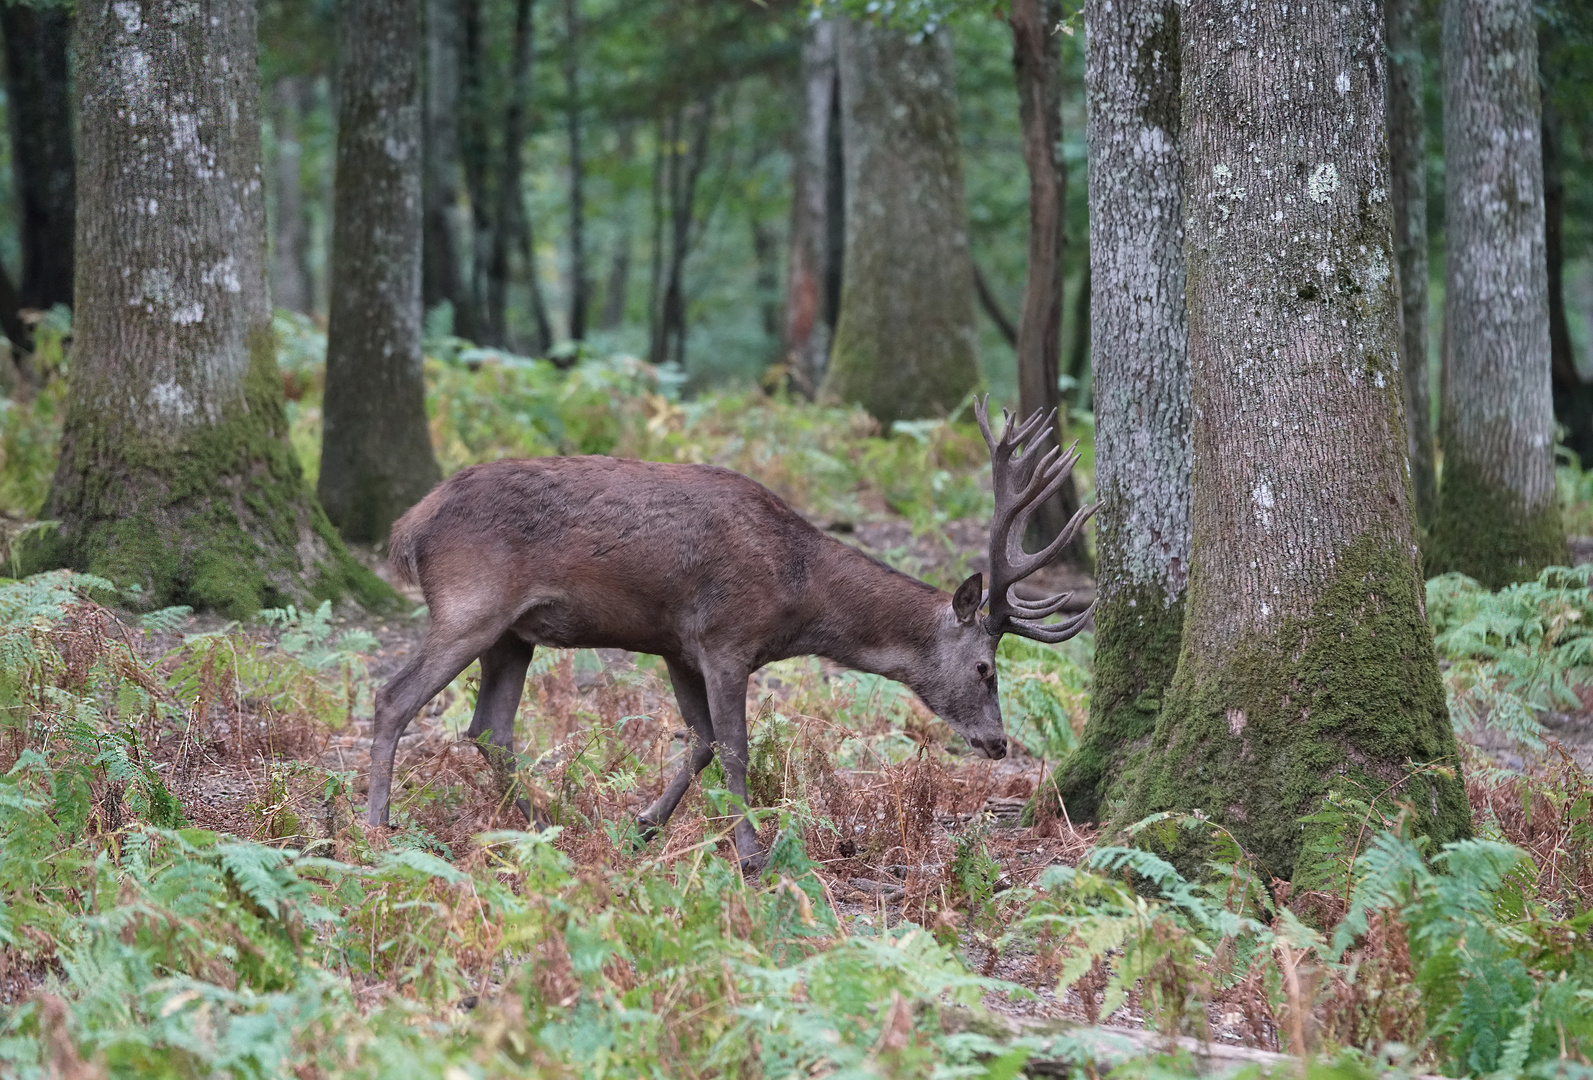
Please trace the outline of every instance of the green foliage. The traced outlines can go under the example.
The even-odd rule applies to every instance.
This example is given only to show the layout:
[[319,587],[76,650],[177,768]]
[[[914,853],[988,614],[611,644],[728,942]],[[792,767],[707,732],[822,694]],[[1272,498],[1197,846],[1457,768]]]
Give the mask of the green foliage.
[[1453,661],[1447,675],[1452,717],[1457,725],[1488,724],[1540,750],[1543,744],[1539,715],[1548,710],[1582,710],[1581,692],[1593,679],[1593,565],[1572,569],[1552,566],[1535,579],[1491,592],[1466,576],[1450,573],[1427,583],[1427,609],[1439,655]]
[[997,669],[1003,719],[1010,735],[1022,744],[1031,755],[1059,763],[1078,747],[1078,736],[1088,712],[1092,677],[1090,668],[1076,656],[1089,657],[1095,640],[1086,633],[1058,648],[1011,635],[1002,638],[997,655]]

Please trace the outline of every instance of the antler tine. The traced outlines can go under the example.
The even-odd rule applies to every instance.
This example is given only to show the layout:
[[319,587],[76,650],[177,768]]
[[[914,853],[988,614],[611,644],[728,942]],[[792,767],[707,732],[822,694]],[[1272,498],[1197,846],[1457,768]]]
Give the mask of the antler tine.
[[1073,592],[1064,592],[1043,600],[1031,601],[1016,597],[1009,596],[1007,603],[1009,608],[1017,615],[1027,619],[1042,619],[1063,609],[1073,596]]
[[1054,540],[1040,551],[1032,554],[1019,551],[1019,558],[1012,558],[1009,552],[1008,561],[1014,572],[1013,583],[1026,577],[1051,561],[1074,537],[1078,531],[1095,513],[1099,504],[1092,504],[1078,510]]
[[1083,612],[1060,623],[1048,625],[1021,619],[1009,619],[1006,625],[1006,631],[1043,643],[1052,644],[1067,640],[1079,633],[1094,610],[1095,605],[1093,601]]

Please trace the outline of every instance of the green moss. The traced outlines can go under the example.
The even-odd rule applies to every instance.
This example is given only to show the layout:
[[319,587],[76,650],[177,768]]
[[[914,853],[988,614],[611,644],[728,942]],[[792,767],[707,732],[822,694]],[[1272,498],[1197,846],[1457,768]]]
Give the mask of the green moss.
[[61,522],[60,528],[26,547],[18,556],[27,573],[63,565],[137,588],[142,602],[152,606],[182,603],[242,618],[264,607],[350,597],[371,608],[396,606],[398,596],[352,557],[305,486],[299,463],[290,448],[271,334],[262,330],[251,343],[251,362],[243,404],[210,426],[194,428],[176,440],[134,436],[109,426],[95,410],[75,404],[67,415],[61,462],[45,513]]
[[1450,572],[1465,573],[1492,591],[1522,581],[1535,580],[1544,567],[1567,564],[1569,556],[1559,505],[1553,498],[1541,510],[1529,510],[1520,495],[1488,480],[1478,468],[1457,451],[1449,451],[1443,466],[1436,519],[1424,557],[1427,577]]
[[1089,719],[1079,748],[1067,759],[1047,788],[1063,800],[1072,821],[1099,821],[1110,804],[1124,797],[1133,759],[1154,730],[1162,698],[1176,671],[1185,603],[1181,599],[1169,605],[1162,590],[1151,586],[1118,590],[1097,606],[1095,614],[1095,656]]
[[[1300,820],[1320,811],[1329,792],[1344,791],[1364,800],[1396,798],[1411,808],[1414,830],[1441,843],[1470,835],[1471,821],[1431,635],[1420,606],[1420,582],[1408,556],[1392,545],[1366,537],[1338,556],[1339,572],[1317,600],[1309,618],[1291,620],[1270,636],[1245,640],[1228,655],[1202,663],[1186,648],[1129,796],[1112,816],[1115,830],[1160,811],[1200,811],[1231,832],[1268,873],[1283,879],[1311,873],[1300,857],[1308,826]],[[1408,772],[1407,763],[1450,765],[1450,775]],[[1200,851],[1173,852],[1185,869],[1194,869]]]

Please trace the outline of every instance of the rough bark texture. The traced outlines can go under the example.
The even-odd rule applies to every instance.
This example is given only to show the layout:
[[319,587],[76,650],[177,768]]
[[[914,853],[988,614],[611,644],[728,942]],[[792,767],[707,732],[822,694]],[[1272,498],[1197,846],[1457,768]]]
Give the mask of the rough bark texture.
[[56,304],[73,304],[76,193],[69,55],[72,21],[69,7],[6,1],[0,4],[0,31],[4,38],[7,98],[12,142],[11,151],[19,210],[18,228],[21,251],[21,270],[17,300],[21,308],[46,309]]
[[[1059,365],[1064,294],[1062,268],[1066,238],[1063,226],[1068,172],[1062,155],[1060,47],[1055,28],[1063,17],[1061,0],[1013,0],[1009,21],[1013,36],[1013,63],[1020,106],[1024,156],[1029,180],[1029,225],[1026,285],[1015,344],[1019,390],[1019,416],[1026,417],[1040,410],[1057,410],[1056,443],[1066,446],[1066,418],[1059,387]],[[1029,520],[1026,539],[1030,551],[1042,548],[1058,535],[1079,507],[1078,489],[1071,473],[1057,493],[1039,506]],[[1092,568],[1086,535],[1082,531],[1058,555],[1058,560],[1087,570]]]
[[1097,346],[1095,406],[1098,559],[1095,672],[1090,715],[1080,748],[1059,772],[1057,788],[1073,820],[1097,821],[1122,794],[1132,757],[1147,741],[1177,662],[1189,563],[1190,533],[1190,419],[1179,142],[1179,6],[1176,0],[1092,0],[1085,9],[1088,39],[1086,76],[1090,210],[1090,275],[1101,287],[1091,289],[1090,333]]
[[426,45],[427,71],[425,95],[423,205],[423,309],[428,310],[444,301],[454,306],[454,332],[465,338],[474,338],[473,306],[463,292],[461,280],[461,224],[458,213],[460,66],[461,31],[458,0],[426,0]]
[[298,132],[300,119],[305,111],[306,86],[299,76],[285,76],[277,81],[273,89],[274,120],[276,149],[275,178],[276,215],[271,268],[271,295],[275,306],[306,314],[313,313],[313,293],[309,263],[310,229],[302,198],[301,151]]
[[1437,507],[1437,485],[1431,420],[1428,363],[1428,263],[1425,124],[1422,89],[1422,58],[1418,28],[1420,0],[1384,0],[1388,56],[1386,109],[1390,156],[1390,188],[1401,301],[1400,369],[1402,376],[1410,467],[1418,522],[1425,528],[1433,526]]
[[425,415],[421,341],[421,107],[420,78],[421,16],[419,0],[340,0],[338,40],[338,140],[330,275],[335,284],[330,312],[319,495],[329,517],[348,540],[384,541],[391,523],[440,480]]
[[826,284],[829,264],[840,255],[830,250],[829,187],[832,112],[838,88],[835,49],[836,23],[832,18],[811,23],[802,49],[801,70],[804,110],[792,165],[793,189],[784,331],[786,362],[793,385],[810,400],[816,394],[826,369],[836,313],[829,305]]
[[287,435],[267,294],[254,4],[246,0],[111,2],[94,0],[78,5],[81,163],[78,245],[96,256],[79,264],[73,373],[61,457],[43,516],[61,521],[57,533],[27,554],[30,568],[64,564],[140,588],[148,604],[186,603],[244,616],[264,605],[352,594],[368,602],[383,602],[393,595],[352,559],[307,490]]
[[824,386],[828,395],[860,404],[882,422],[947,414],[979,380],[972,263],[967,229],[950,39],[944,30],[916,43],[899,31],[847,19],[837,25],[845,189],[845,270],[835,337]]
[[[1392,810],[1394,796],[1415,809],[1414,828],[1440,843],[1468,834],[1470,818],[1431,637],[1424,616],[1398,369],[1399,326],[1383,102],[1382,12],[1377,0],[1289,9],[1234,0],[1193,0],[1181,10],[1182,140],[1193,463],[1190,573],[1180,658],[1133,790],[1112,820],[1120,827],[1157,810],[1199,810],[1227,829],[1270,874],[1306,885],[1318,882],[1323,869],[1304,855],[1326,826],[1301,822],[1339,790]],[[1408,770],[1406,763],[1444,763],[1448,774]]]
[[1568,558],[1555,489],[1539,94],[1533,9],[1530,0],[1449,0],[1442,7],[1446,205],[1445,376],[1442,393],[1441,439],[1445,456],[1438,515],[1429,556],[1429,573],[1460,570],[1492,588],[1535,577],[1543,567]]

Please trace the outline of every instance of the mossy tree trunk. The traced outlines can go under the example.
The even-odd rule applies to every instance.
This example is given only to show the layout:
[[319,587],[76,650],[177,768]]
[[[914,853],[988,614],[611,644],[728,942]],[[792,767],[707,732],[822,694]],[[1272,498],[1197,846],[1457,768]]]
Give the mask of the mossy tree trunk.
[[1180,111],[1179,3],[1175,0],[1092,0],[1086,7],[1091,279],[1090,330],[1095,348],[1096,483],[1098,491],[1096,653],[1090,717],[1080,747],[1059,774],[1057,788],[1073,820],[1097,821],[1123,793],[1130,760],[1149,738],[1177,661],[1189,562],[1190,528],[1190,413],[1179,148]]
[[[1392,811],[1394,797],[1414,807],[1416,830],[1442,843],[1469,833],[1469,814],[1432,640],[1424,615],[1398,368],[1399,329],[1383,99],[1382,10],[1376,0],[1284,10],[1237,0],[1193,0],[1181,10],[1182,150],[1193,461],[1190,577],[1178,667],[1132,791],[1113,818],[1118,827],[1157,811],[1200,811],[1233,834],[1268,873],[1303,884],[1318,881],[1323,868],[1308,855],[1317,833],[1300,822],[1340,790]],[[1444,764],[1448,772],[1407,771],[1407,762]]]
[[25,3],[20,0],[0,1],[0,31],[4,40],[6,85],[22,265],[17,300],[22,308],[47,309],[56,304],[73,304],[76,164],[74,148],[69,55],[72,16],[67,5]]
[[861,405],[883,423],[947,414],[979,380],[974,304],[975,298],[958,135],[951,41],[943,29],[916,42],[903,32],[848,18],[837,26],[845,191],[845,255],[839,315],[824,387],[827,394]]
[[1538,66],[1533,4],[1528,0],[1445,0],[1442,17],[1446,209],[1445,374],[1441,398],[1441,437],[1445,461],[1428,572],[1462,571],[1491,588],[1535,577],[1544,566],[1567,560],[1567,549],[1557,500],[1552,455],[1554,428],[1551,387]]
[[422,245],[420,53],[421,13],[419,0],[341,0],[338,18],[338,137],[330,276],[333,286],[329,324],[319,495],[328,515],[347,540],[383,541],[391,524],[440,479],[425,414],[421,338],[421,267]]
[[1437,493],[1434,444],[1431,426],[1427,325],[1428,309],[1428,263],[1425,124],[1423,101],[1419,0],[1384,0],[1388,55],[1386,107],[1390,157],[1390,187],[1401,300],[1400,366],[1405,404],[1408,452],[1418,523],[1430,528],[1436,515]]
[[832,123],[838,89],[836,65],[836,19],[811,21],[803,44],[800,76],[803,93],[803,111],[792,164],[793,194],[784,324],[785,359],[793,386],[809,399],[814,397],[825,373],[836,314],[829,302],[827,284],[831,262],[840,259],[840,252],[831,250],[829,185]]
[[72,376],[60,461],[44,513],[60,528],[26,556],[31,568],[63,564],[139,588],[148,604],[187,603],[241,617],[265,605],[352,594],[365,602],[386,603],[393,594],[351,558],[308,491],[287,437],[266,282],[255,7],[251,0],[145,0],[138,4],[91,0],[77,6],[81,135],[77,247],[96,256],[79,262]]
[[[1023,134],[1023,150],[1029,182],[1029,223],[1026,285],[1016,338],[1020,417],[1028,417],[1037,411],[1057,409],[1056,443],[1066,446],[1066,414],[1060,393],[1059,372],[1063,302],[1062,264],[1066,240],[1064,227],[1067,172],[1062,152],[1060,53],[1059,37],[1055,29],[1063,18],[1061,0],[1013,0],[1008,22],[1013,33],[1013,60]],[[1056,538],[1079,507],[1079,494],[1071,473],[1056,494],[1040,505],[1029,520],[1027,540],[1030,550],[1039,550]],[[1092,569],[1086,537],[1082,530],[1057,558],[1085,570]]]

